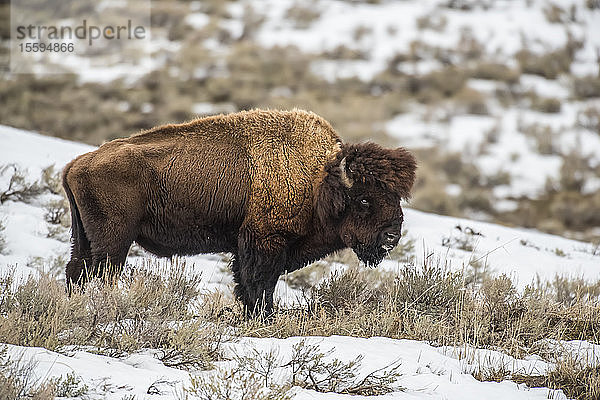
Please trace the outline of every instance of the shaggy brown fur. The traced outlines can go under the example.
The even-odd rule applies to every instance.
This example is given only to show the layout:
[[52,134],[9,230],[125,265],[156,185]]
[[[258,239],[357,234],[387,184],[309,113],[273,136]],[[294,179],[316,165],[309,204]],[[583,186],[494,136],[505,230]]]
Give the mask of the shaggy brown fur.
[[118,268],[124,263],[131,243],[135,241],[149,251],[160,256],[214,252],[231,252],[235,258],[232,267],[236,284],[236,294],[250,311],[260,302],[267,312],[271,312],[273,290],[280,275],[286,271],[292,271],[341,248],[352,247],[364,262],[376,265],[399,239],[402,221],[401,199],[409,197],[415,176],[416,160],[404,149],[389,150],[371,143],[344,145],[328,122],[315,114],[304,111],[253,110],[233,114],[208,117],[182,124],[161,126],[124,139],[117,139],[75,159],[63,170],[63,184],[71,206],[73,232],[72,256],[66,270],[68,288],[74,283],[82,285],[88,276],[104,275],[107,262]]

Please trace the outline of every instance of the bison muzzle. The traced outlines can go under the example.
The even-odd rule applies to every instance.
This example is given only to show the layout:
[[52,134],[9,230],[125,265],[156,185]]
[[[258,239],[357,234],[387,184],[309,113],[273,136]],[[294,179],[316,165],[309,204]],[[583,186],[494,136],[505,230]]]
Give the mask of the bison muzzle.
[[281,274],[293,271],[340,249],[351,248],[366,265],[377,265],[399,241],[403,219],[401,200],[408,198],[415,178],[416,160],[405,148],[387,149],[373,143],[343,144],[334,129],[323,118],[306,111],[253,110],[198,119],[186,123],[161,126],[129,137],[105,143],[95,151],[81,155],[66,166],[63,172],[63,184],[70,204],[72,219],[72,253],[66,268],[67,290],[71,291],[74,285],[83,286],[90,276],[118,276],[133,241],[153,254],[165,257],[229,251],[233,256],[232,269],[236,285],[235,292],[249,313],[258,310],[272,313],[274,288]]

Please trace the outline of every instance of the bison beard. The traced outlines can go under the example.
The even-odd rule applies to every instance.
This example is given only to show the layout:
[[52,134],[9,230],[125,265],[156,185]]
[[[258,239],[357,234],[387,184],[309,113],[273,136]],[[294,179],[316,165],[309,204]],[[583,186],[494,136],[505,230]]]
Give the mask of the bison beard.
[[350,247],[366,265],[378,265],[387,252],[399,242],[403,217],[400,200],[408,198],[415,178],[416,161],[404,148],[386,149],[372,143],[358,144],[343,144],[334,129],[321,117],[306,111],[253,110],[232,114],[203,118],[182,124],[161,126],[124,139],[117,139],[73,160],[63,170],[63,185],[70,203],[72,220],[72,245],[71,258],[66,267],[67,289],[70,293],[74,284],[82,287],[90,277],[99,276],[114,278],[118,275],[133,241],[158,256],[184,255],[215,252],[230,252],[233,256],[232,270],[236,284],[235,292],[249,314],[258,311],[270,314],[273,309],[273,291],[280,275],[300,268],[333,252]]
[[377,246],[371,246],[360,244],[353,248],[353,249],[358,258],[364,263],[368,266],[377,266],[384,258],[387,254],[387,251],[383,247]]

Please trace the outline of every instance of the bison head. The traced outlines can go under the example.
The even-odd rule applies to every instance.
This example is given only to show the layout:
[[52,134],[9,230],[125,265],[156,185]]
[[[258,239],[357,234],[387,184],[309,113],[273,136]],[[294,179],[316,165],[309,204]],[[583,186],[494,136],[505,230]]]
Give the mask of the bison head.
[[345,246],[352,248],[361,261],[368,265],[378,265],[392,248],[396,246],[400,238],[403,219],[403,214],[400,204],[402,199],[408,199],[415,179],[416,160],[405,148],[387,149],[373,143],[345,145],[334,161],[326,166],[326,175],[320,188],[317,200],[316,209],[323,224],[335,226],[336,232]]

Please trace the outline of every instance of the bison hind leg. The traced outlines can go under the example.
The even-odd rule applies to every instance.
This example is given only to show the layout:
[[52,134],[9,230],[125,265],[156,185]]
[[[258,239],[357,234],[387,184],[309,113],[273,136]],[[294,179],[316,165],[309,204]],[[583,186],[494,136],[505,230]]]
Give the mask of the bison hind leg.
[[90,262],[85,264],[83,282],[93,278],[98,278],[105,283],[111,284],[115,283],[121,273],[126,260],[129,249],[138,233],[136,221],[128,221],[115,215],[98,222],[88,225],[86,231],[90,240],[91,248],[91,255]]
[[122,240],[116,241],[114,246],[107,247],[96,245],[92,243],[93,249],[92,254],[93,254],[91,267],[87,268],[87,272],[92,278],[97,277],[106,283],[115,283],[122,271],[126,260],[129,249],[134,239],[124,238]]
[[91,250],[91,245],[86,234],[81,217],[80,211],[77,205],[73,194],[65,179],[63,179],[63,185],[70,205],[70,209],[72,220],[71,251],[71,256],[70,260],[67,264],[65,272],[67,293],[71,295],[74,285],[82,288],[85,282],[85,274],[86,266],[91,264],[92,257]]
[[68,295],[72,294],[74,287],[78,287],[82,289],[85,283],[87,275],[86,270],[86,266],[91,264],[91,254],[88,258],[77,255],[72,253],[70,261],[66,264],[66,279],[67,291]]
[[67,264],[66,269],[67,292],[70,296],[76,286],[83,291],[86,283],[94,278],[99,278],[105,283],[115,283],[123,269],[130,244],[125,247],[124,245],[120,252],[100,252],[93,256],[89,253],[83,256],[72,254],[71,259]]

